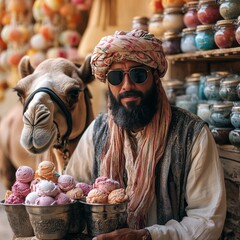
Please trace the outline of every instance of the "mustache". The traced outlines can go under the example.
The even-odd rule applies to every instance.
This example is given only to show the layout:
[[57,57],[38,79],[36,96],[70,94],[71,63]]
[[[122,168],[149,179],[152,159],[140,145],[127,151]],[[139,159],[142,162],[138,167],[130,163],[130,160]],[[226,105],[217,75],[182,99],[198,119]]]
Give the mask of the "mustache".
[[124,92],[118,95],[118,100],[121,100],[122,98],[131,97],[139,97],[143,98],[144,96],[142,92],[138,91],[128,91]]

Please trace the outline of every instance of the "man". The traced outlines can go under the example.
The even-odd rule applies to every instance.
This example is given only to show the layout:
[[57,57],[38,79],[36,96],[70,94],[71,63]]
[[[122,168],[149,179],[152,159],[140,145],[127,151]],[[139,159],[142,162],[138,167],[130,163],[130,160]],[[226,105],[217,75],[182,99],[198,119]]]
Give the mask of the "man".
[[206,124],[198,117],[182,109],[170,106],[160,80],[167,70],[167,65],[160,41],[152,35],[142,30],[134,30],[130,32],[117,32],[112,36],[103,37],[94,50],[91,61],[92,68],[96,78],[102,81],[107,81],[109,92],[108,112],[97,117],[88,128],[81,139],[65,171],[80,181],[92,182],[99,176],[105,176],[119,181],[121,186],[125,188],[130,200],[128,206],[128,228],[121,229],[107,234],[100,235],[93,239],[112,239],[116,240],[131,239],[179,239],[183,240],[192,239],[218,239],[221,233],[225,219],[226,207],[225,191],[223,174],[214,140]]

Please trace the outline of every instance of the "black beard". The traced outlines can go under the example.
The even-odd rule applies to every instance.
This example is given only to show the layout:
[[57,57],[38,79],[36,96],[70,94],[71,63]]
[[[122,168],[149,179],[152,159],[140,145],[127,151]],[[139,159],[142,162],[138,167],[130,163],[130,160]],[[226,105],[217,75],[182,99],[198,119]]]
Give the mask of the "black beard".
[[[129,130],[133,130],[145,127],[152,119],[157,110],[158,100],[158,96],[157,87],[155,83],[154,83],[149,91],[147,91],[145,95],[138,91],[130,91],[120,94],[119,95],[117,101],[109,88],[110,108],[112,111],[113,118],[115,123],[121,128]],[[138,106],[135,102],[129,102],[125,108],[121,102],[121,98],[128,96],[137,96],[141,97],[141,102]]]

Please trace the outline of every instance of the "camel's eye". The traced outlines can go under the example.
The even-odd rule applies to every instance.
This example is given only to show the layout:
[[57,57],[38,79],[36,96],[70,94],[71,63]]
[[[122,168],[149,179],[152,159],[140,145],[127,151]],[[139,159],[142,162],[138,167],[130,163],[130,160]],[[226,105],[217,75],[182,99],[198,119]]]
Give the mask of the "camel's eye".
[[69,105],[69,107],[72,107],[78,100],[79,92],[82,90],[79,88],[73,88],[69,90],[67,96],[67,101]]
[[23,104],[24,102],[24,94],[22,90],[15,88],[14,89],[15,93],[16,92],[20,102]]

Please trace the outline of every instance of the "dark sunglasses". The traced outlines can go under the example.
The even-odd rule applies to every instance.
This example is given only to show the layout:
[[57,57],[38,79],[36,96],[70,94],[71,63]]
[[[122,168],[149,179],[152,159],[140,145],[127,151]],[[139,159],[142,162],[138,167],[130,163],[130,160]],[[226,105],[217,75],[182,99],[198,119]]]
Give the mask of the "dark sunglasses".
[[133,68],[132,68],[128,71],[124,71],[119,69],[113,70],[111,70],[106,74],[108,82],[113,85],[116,86],[122,83],[125,74],[128,74],[130,78],[133,83],[140,84],[144,83],[147,79],[148,76],[147,75],[148,73],[151,69],[148,70],[143,67],[135,67]]

